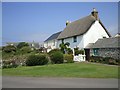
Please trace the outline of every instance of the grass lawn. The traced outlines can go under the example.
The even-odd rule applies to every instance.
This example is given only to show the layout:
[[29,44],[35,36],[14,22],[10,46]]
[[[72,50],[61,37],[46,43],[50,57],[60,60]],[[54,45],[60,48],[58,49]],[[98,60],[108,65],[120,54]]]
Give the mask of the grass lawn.
[[63,64],[49,65],[41,66],[37,66],[27,67],[25,66],[16,68],[4,69],[2,71],[3,76],[26,76],[41,77],[74,77],[79,78],[77,77],[82,78],[118,78],[118,67],[116,66],[111,66],[99,64],[96,64],[83,62],[81,63],[77,63]]

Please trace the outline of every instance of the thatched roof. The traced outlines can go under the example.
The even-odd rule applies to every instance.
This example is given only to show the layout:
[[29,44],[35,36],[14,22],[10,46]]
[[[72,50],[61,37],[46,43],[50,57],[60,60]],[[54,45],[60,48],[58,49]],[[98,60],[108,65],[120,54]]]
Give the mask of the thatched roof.
[[88,32],[87,31],[95,21],[96,20],[95,17],[94,17],[91,15],[88,16],[83,18],[75,21],[68,24],[64,30],[58,37],[58,39],[67,38],[68,37],[80,35],[86,33],[84,32]]
[[[75,21],[68,24],[64,30],[62,31],[58,37],[58,39],[62,39],[74,36],[82,35],[88,31],[91,26],[96,20],[96,18],[94,16],[90,15],[88,16],[87,16],[81,19]],[[99,22],[101,25],[105,30],[109,37],[110,36],[111,36],[104,26],[100,20],[99,21]]]

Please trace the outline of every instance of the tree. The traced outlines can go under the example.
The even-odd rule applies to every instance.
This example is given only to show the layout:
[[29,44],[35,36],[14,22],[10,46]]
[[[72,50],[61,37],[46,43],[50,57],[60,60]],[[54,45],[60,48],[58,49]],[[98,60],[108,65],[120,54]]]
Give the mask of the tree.
[[61,51],[65,54],[65,52],[66,54],[69,49],[68,48],[70,44],[69,42],[64,43],[63,41],[59,46]]
[[20,42],[17,46],[18,49],[20,49],[24,47],[29,46],[29,44],[25,42]]

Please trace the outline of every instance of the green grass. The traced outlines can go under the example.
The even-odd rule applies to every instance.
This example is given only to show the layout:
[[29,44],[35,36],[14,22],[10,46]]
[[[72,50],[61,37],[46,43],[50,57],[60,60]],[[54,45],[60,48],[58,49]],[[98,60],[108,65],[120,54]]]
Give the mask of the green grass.
[[61,64],[51,65],[39,66],[25,67],[27,66],[15,68],[5,69],[3,69],[2,72],[3,76],[26,76],[41,77],[74,77],[79,78],[77,77],[82,78],[118,78],[118,66],[111,66],[99,64],[85,63],[73,63],[69,64]]

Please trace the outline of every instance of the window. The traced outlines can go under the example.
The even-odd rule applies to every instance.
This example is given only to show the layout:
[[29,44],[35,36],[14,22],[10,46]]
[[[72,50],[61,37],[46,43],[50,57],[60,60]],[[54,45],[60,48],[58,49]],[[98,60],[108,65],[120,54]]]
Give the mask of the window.
[[103,38],[106,38],[106,36],[103,36]]
[[93,49],[95,57],[96,56],[98,55],[98,49]]
[[74,36],[73,38],[73,42],[77,42],[77,36]]

